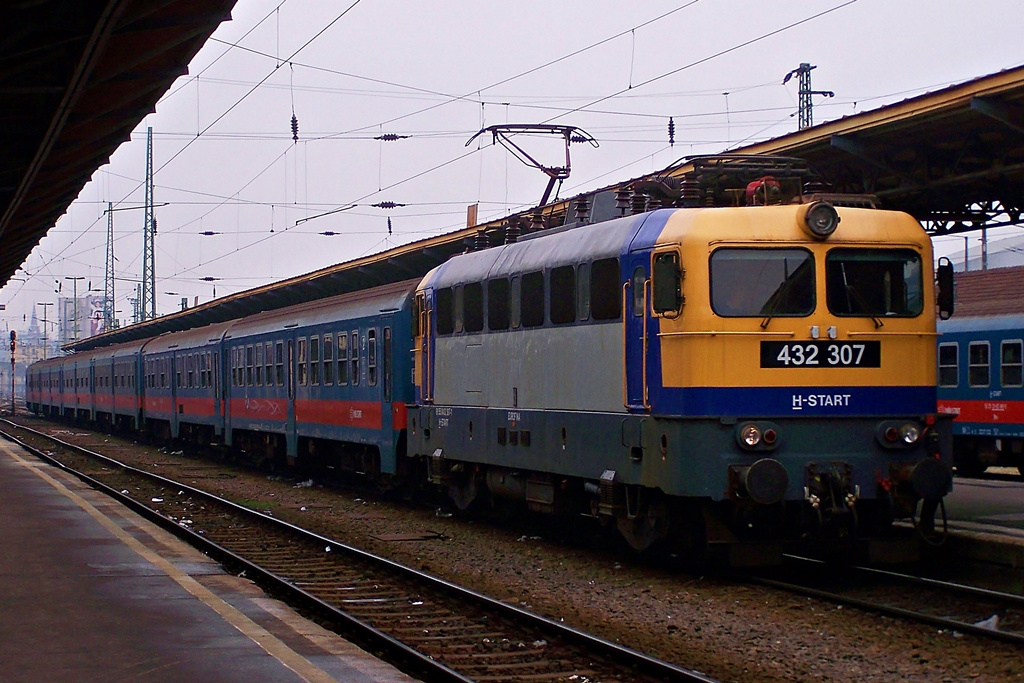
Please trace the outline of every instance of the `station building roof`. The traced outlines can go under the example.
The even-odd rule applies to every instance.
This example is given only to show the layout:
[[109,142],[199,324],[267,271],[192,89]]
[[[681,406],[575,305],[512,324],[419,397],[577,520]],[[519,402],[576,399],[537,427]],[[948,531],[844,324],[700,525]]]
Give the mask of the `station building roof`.
[[95,171],[107,161],[178,76],[187,73],[187,65],[219,24],[228,19],[236,0],[109,0],[85,2],[81,0],[39,0],[4,4],[0,36],[0,245],[0,283],[6,283],[39,241],[65,211]]

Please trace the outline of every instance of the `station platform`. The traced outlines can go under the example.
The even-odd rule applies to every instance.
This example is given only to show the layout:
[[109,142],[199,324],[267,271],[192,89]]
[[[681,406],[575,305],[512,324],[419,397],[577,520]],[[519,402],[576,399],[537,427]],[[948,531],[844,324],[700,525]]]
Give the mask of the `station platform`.
[[247,580],[228,574],[208,557],[61,470],[40,461],[9,442],[0,440],[0,680],[10,683],[24,681],[123,681],[310,682],[345,681],[349,683],[406,682],[414,680],[332,633],[303,618]]

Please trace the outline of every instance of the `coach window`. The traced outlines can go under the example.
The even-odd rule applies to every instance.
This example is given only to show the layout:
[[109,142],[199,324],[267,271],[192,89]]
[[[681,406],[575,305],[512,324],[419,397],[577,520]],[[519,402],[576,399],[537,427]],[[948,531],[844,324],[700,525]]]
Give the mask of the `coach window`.
[[392,398],[392,373],[391,368],[392,346],[392,333],[390,327],[385,327],[383,333],[383,356],[382,361],[384,381],[384,402],[390,402]]
[[254,386],[254,349],[251,345],[246,347],[245,351],[246,373],[246,386]]
[[297,370],[298,384],[304,387],[307,383],[307,340],[301,337],[298,341]]
[[323,336],[323,346],[322,350],[323,362],[323,385],[328,386],[333,385],[334,369],[334,350],[333,337],[330,333]]
[[493,331],[509,329],[510,324],[509,295],[509,282],[507,278],[501,278],[488,281],[487,290],[487,307],[488,329]]
[[265,342],[264,346],[265,350],[265,382],[268,387],[274,385],[274,347],[273,342]]
[[377,383],[377,338],[375,329],[370,329],[367,333],[367,356],[368,384],[375,387]]
[[621,318],[622,313],[621,309],[622,301],[619,263],[617,258],[610,258],[594,261],[591,267],[590,278],[590,300],[591,312],[594,320],[616,320]]
[[465,284],[463,288],[464,314],[464,328],[466,332],[479,332],[483,330],[484,307],[483,300],[483,285],[479,282]]
[[516,275],[511,278],[510,285],[510,324],[513,329],[518,329],[521,325],[521,299],[522,281],[520,276]]
[[550,273],[550,299],[549,306],[551,322],[555,324],[565,324],[574,322],[576,318],[576,277],[575,268],[570,265],[553,268]]
[[263,349],[263,344],[255,344],[255,386],[263,386],[263,368],[264,364]]
[[438,335],[448,335],[453,333],[455,328],[454,297],[453,289],[449,287],[435,290],[435,307],[437,319],[436,325]]
[[319,335],[310,336],[310,347],[309,351],[310,355],[310,381],[311,385],[318,386],[320,381],[320,339]]
[[989,386],[990,380],[989,370],[990,360],[990,349],[988,341],[982,342],[971,342],[969,345],[968,373],[969,385],[972,387],[985,387]]
[[359,371],[359,358],[360,354],[359,335],[358,331],[352,331],[350,339],[350,372],[351,382],[353,386],[358,385],[360,380]]
[[943,387],[954,387],[958,386],[959,369],[958,364],[959,356],[957,343],[941,343],[938,348],[938,361],[939,385]]
[[858,249],[838,248],[830,251],[826,257],[826,294],[829,310],[834,314],[844,316],[915,317],[923,311],[923,281],[920,255],[909,249]]
[[279,387],[284,385],[284,345],[283,341],[277,341],[275,348],[276,383]]
[[186,388],[194,388],[194,376],[195,358],[194,354],[185,355],[186,373]]
[[544,321],[545,296],[544,275],[542,271],[523,274],[520,298],[521,323],[525,327],[538,327],[543,325]]
[[160,360],[160,386],[163,388],[167,388],[167,358]]
[[[183,371],[184,357],[178,357],[175,365],[176,387],[179,389],[183,387]],[[122,374],[121,379],[121,386],[124,387],[124,377]]]
[[1020,340],[1002,341],[1001,348],[1001,383],[1003,387],[1021,387],[1024,383],[1022,356],[1024,349],[1024,343]]
[[717,315],[725,317],[803,317],[811,314],[816,307],[815,291],[814,258],[807,249],[783,248],[720,248],[713,252],[710,258],[711,307]]
[[455,297],[454,308],[455,315],[454,330],[456,332],[464,332],[464,317],[465,313],[464,308],[465,304],[464,299],[464,288],[461,284],[454,288]]
[[338,385],[347,385],[349,376],[348,355],[348,338],[346,333],[342,332],[337,332],[337,341]]

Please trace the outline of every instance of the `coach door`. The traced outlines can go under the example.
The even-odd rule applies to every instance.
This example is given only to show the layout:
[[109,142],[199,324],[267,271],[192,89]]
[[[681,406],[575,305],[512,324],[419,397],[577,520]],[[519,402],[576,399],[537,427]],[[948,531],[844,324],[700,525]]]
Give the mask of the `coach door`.
[[415,356],[414,354],[415,382],[416,386],[419,390],[419,399],[428,403],[432,398],[433,361],[431,351],[432,342],[431,337],[431,308],[425,291],[417,292],[415,300],[414,323],[415,327],[414,342]]
[[622,292],[623,300],[622,305],[624,320],[624,346],[625,406],[631,411],[650,411],[647,395],[647,355],[649,342],[648,338],[649,252],[631,252],[627,257],[624,271],[625,279]]
[[298,450],[297,445],[296,420],[295,402],[296,394],[295,378],[296,374],[295,361],[295,339],[287,339],[287,352],[286,375],[285,380],[288,392],[287,411],[286,444],[286,455],[290,458],[297,457]]

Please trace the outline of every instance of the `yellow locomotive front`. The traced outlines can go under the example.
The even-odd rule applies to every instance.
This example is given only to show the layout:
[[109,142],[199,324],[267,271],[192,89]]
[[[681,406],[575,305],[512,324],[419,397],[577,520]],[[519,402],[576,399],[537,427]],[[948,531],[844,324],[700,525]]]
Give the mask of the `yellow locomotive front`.
[[[664,470],[656,477],[675,481],[676,496],[703,499],[706,540],[729,543],[752,538],[865,539],[880,560],[894,544],[885,541],[892,519],[923,517],[925,528],[952,482],[948,430],[936,420],[936,301],[930,240],[920,225],[906,214],[872,208],[870,198],[823,195],[807,197],[797,194],[735,207],[679,210],[667,215],[650,252],[649,320],[639,328],[645,367],[635,374],[636,393],[660,428]],[[749,183],[764,198],[779,184],[773,177]]]

